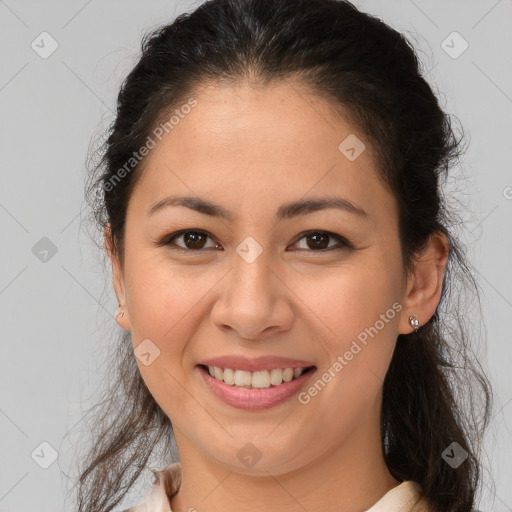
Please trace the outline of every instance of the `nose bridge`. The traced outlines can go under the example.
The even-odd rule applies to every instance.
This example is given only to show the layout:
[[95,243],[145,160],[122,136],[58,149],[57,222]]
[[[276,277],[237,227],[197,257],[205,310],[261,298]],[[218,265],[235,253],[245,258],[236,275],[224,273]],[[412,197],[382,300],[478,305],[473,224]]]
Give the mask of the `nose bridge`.
[[270,250],[264,248],[257,241],[248,236],[236,249],[236,255],[234,256],[231,288],[231,292],[236,294],[235,301],[241,301],[248,300],[254,303],[255,307],[270,307],[270,303],[275,299],[272,295],[270,284],[272,273],[270,267],[271,263]]
[[253,239],[245,239],[236,249],[233,259],[233,264],[227,284],[212,312],[212,320],[221,328],[229,327],[237,331],[241,337],[249,339],[256,339],[262,335],[289,327],[293,317],[292,311],[287,305],[288,301],[279,295],[283,292],[283,288],[277,285],[279,281],[274,274],[271,251],[264,248]]

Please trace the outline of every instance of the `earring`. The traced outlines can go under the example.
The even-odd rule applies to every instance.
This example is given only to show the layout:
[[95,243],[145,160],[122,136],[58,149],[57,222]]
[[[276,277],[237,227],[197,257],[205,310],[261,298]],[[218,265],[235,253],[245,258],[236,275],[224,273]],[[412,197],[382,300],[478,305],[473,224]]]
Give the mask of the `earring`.
[[116,313],[116,318],[120,318],[124,316],[124,311],[119,307]]
[[418,318],[414,316],[410,316],[409,319],[410,326],[414,328],[415,332],[418,332],[419,326],[420,325],[419,322]]

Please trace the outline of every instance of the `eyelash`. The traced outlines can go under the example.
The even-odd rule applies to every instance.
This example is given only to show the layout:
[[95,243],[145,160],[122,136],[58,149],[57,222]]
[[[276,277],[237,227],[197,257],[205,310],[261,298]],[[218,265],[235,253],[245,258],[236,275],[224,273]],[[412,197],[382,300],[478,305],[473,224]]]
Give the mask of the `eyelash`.
[[[188,249],[180,247],[173,243],[172,240],[188,233],[197,233],[203,235],[205,235],[213,240],[213,237],[208,233],[206,231],[193,229],[187,229],[175,232],[163,238],[158,244],[160,246],[171,246],[171,250],[183,253],[198,253],[203,252],[207,249]],[[300,249],[301,251],[305,251],[311,253],[317,253],[328,252],[333,250],[350,249],[354,249],[354,247],[348,240],[341,236],[327,231],[315,230],[311,230],[300,234],[299,238],[293,243],[295,244],[309,235],[314,234],[323,234],[335,239],[340,243],[341,247],[333,247],[325,249],[314,250],[310,249]]]

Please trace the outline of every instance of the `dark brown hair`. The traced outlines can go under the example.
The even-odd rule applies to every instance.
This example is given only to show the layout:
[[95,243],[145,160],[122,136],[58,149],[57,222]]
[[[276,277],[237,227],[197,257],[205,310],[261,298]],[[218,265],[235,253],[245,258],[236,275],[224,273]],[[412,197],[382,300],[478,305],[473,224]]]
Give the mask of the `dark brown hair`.
[[[85,193],[100,232],[109,224],[116,255],[122,263],[126,211],[131,192],[143,169],[137,164],[112,186],[106,186],[137,150],[143,146],[154,127],[203,85],[212,82],[239,83],[245,80],[262,86],[294,78],[313,90],[357,126],[371,144],[381,177],[399,205],[399,229],[405,273],[411,271],[415,256],[422,252],[432,235],[443,232],[448,238],[450,249],[441,300],[434,316],[415,333],[399,336],[384,384],[381,421],[382,443],[388,469],[399,480],[417,481],[433,507],[440,512],[469,512],[473,508],[482,468],[479,456],[482,436],[490,417],[491,388],[471,345],[462,297],[478,296],[478,289],[463,250],[453,233],[461,224],[454,210],[449,209],[441,189],[450,169],[461,156],[464,137],[455,133],[450,116],[442,110],[434,93],[421,74],[421,65],[413,47],[403,35],[344,0],[210,0],[143,37],[141,58],[123,82],[118,98],[116,116],[103,147],[100,161],[91,172]],[[110,512],[123,498],[148,465],[148,458],[160,447],[165,458],[171,453],[172,424],[147,389],[138,371],[128,332],[123,334],[113,358],[116,366],[111,386],[105,392],[100,415],[94,417],[94,447],[84,460],[78,483],[78,510],[82,512]],[[468,458],[454,470],[440,455],[454,440],[468,453]]]

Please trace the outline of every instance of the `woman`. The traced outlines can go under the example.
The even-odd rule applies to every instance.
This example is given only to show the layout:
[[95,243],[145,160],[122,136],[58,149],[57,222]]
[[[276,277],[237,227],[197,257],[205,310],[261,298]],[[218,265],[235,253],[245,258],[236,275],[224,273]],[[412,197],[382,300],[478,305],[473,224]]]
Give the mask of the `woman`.
[[[461,144],[419,68],[416,53],[404,37],[384,23],[342,0],[210,0],[144,39],[142,57],[121,86],[116,117],[88,191],[112,266],[114,289],[120,306],[115,318],[125,333],[120,344],[118,378],[97,422],[97,442],[80,476],[79,511],[112,511],[149,464],[150,456],[163,446],[165,468],[158,470],[147,500],[130,508],[129,512],[240,511],[472,511],[480,479],[479,442],[489,416],[490,388],[471,352],[457,298],[462,285],[474,285],[463,252],[451,230],[440,182],[459,153]],[[171,443],[175,439],[179,460],[171,463]]]

